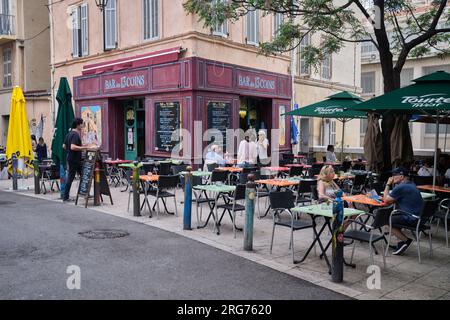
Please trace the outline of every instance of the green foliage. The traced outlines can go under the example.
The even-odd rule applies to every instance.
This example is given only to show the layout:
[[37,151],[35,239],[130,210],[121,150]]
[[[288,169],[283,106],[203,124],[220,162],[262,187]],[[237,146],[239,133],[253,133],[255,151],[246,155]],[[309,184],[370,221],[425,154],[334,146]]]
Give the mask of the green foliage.
[[[375,35],[374,25],[364,22],[363,16],[370,15],[372,11],[363,7],[361,1],[357,0],[341,1],[337,5],[335,1],[324,0],[185,0],[184,7],[187,12],[198,16],[199,20],[208,28],[228,20],[233,23],[245,16],[249,10],[259,9],[266,15],[274,13],[284,13],[284,21],[275,38],[270,42],[260,43],[259,49],[261,54],[268,55],[286,52],[296,48],[307,33],[321,41],[315,41],[302,52],[306,64],[317,68],[326,54],[339,52],[346,42],[352,42],[373,41],[378,48],[378,39]],[[450,9],[443,13],[439,20],[438,26],[432,28],[432,23],[438,12],[439,5],[447,0],[433,1],[430,10],[418,13],[409,0],[384,0],[384,14],[385,20],[378,34],[383,33],[389,38],[389,49],[395,59],[402,53],[406,52],[408,57],[418,57],[429,54],[432,50],[437,51],[441,54],[447,54],[450,32],[439,32],[431,34],[412,47],[408,47],[409,42],[425,34],[431,29],[442,29],[443,23],[448,22],[446,28],[450,28]],[[391,55],[384,55],[380,53],[380,58],[384,59]]]

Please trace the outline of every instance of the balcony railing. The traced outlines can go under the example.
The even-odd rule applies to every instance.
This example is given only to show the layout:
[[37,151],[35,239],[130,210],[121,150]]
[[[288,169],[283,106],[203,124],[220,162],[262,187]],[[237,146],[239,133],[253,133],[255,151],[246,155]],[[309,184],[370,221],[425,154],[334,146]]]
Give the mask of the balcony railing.
[[15,16],[12,15],[0,14],[0,36],[11,35],[15,35]]

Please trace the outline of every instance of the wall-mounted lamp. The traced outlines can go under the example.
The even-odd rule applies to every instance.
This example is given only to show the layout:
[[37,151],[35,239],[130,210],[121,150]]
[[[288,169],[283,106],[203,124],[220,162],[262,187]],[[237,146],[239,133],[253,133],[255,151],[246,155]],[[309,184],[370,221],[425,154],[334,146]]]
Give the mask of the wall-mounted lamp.
[[103,11],[107,5],[109,0],[95,0],[95,2],[97,6],[100,10],[102,13]]

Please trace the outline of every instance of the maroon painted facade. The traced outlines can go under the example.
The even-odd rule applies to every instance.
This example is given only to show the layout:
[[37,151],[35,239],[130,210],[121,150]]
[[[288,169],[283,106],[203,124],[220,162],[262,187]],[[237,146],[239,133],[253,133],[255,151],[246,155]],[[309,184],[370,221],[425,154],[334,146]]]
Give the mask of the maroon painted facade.
[[[280,116],[279,112],[281,105],[287,113],[290,109],[292,90],[290,76],[272,73],[199,58],[187,58],[156,65],[152,59],[152,64],[124,70],[96,73],[92,71],[92,64],[89,69],[91,74],[81,76],[74,79],[74,98],[78,116],[82,107],[99,105],[102,109],[102,150],[114,157],[123,157],[124,140],[124,134],[121,128],[124,118],[120,103],[121,99],[128,99],[139,98],[145,99],[145,127],[146,133],[145,150],[146,156],[166,157],[170,154],[155,149],[155,103],[162,102],[179,102],[181,106],[181,127],[193,133],[194,129],[194,121],[202,121],[202,128],[204,132],[207,128],[207,106],[209,102],[223,102],[231,104],[232,113],[231,122],[233,129],[239,129],[239,118],[240,98],[245,96],[266,98],[272,101],[271,115],[268,115],[269,128],[278,128]],[[290,140],[290,124],[285,116],[285,145],[280,147],[281,151],[291,149]],[[99,70],[105,70],[105,65],[97,64]],[[192,151],[196,142],[192,139]]]

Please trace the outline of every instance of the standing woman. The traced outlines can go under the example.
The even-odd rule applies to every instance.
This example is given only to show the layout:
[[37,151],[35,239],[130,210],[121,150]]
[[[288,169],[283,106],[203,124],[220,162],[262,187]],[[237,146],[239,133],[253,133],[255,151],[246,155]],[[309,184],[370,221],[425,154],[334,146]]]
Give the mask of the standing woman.
[[266,135],[265,131],[261,130],[258,133],[257,151],[258,155],[259,163],[264,165],[268,165],[270,161],[268,156],[268,152],[269,142],[266,136]]
[[34,153],[34,157],[35,159],[37,158],[36,149],[38,143],[37,142],[36,137],[33,133],[33,135],[31,135],[32,149]]

